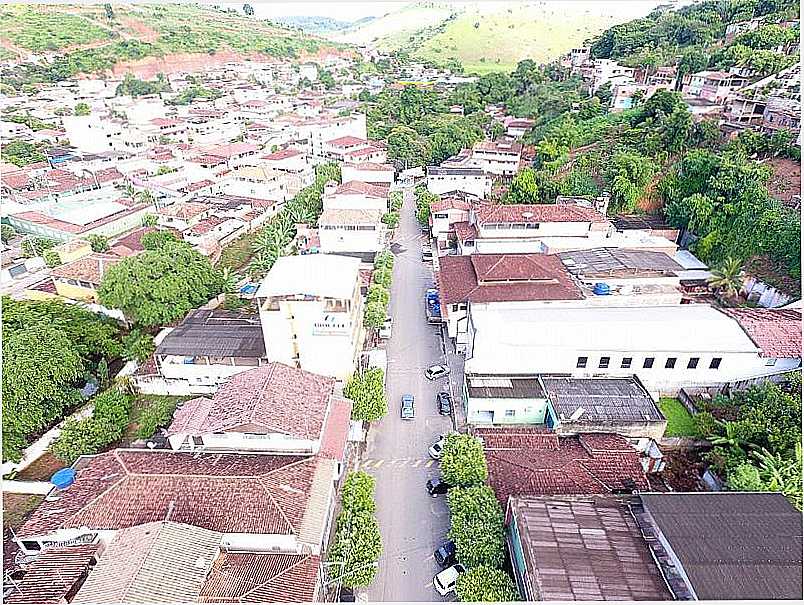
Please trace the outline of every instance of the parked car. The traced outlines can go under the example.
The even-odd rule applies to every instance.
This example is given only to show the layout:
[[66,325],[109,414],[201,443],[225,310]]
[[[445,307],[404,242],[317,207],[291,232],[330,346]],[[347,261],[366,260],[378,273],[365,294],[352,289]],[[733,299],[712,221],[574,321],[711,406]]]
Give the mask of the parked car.
[[437,441],[432,445],[430,447],[428,451],[431,458],[438,460],[443,456],[443,449],[445,442],[446,438],[446,434],[440,434]]
[[415,415],[414,404],[414,399],[413,395],[407,394],[402,396],[401,411],[401,418],[404,420],[410,420],[414,419]]
[[422,250],[421,257],[423,262],[431,261],[433,258],[433,254],[432,249],[430,245],[426,244],[422,246]]
[[425,373],[426,378],[433,380],[442,378],[449,375],[450,371],[449,367],[443,364],[438,364],[429,367]]
[[453,592],[454,592],[458,577],[466,571],[463,565],[456,563],[456,564],[438,573],[433,580],[434,587],[441,596],[445,596]]
[[393,320],[389,317],[387,317],[383,324],[380,328],[378,332],[379,338],[383,339],[387,339],[391,337],[391,332]]
[[434,553],[434,557],[437,563],[443,568],[450,566],[456,563],[455,557],[456,551],[456,546],[454,542],[450,540],[442,544]]
[[440,477],[437,478],[429,479],[426,484],[427,491],[431,496],[436,497],[441,494],[446,494],[452,486],[443,481],[444,480]]
[[452,401],[449,393],[444,391],[438,393],[437,398],[438,410],[440,415],[450,415],[452,411]]

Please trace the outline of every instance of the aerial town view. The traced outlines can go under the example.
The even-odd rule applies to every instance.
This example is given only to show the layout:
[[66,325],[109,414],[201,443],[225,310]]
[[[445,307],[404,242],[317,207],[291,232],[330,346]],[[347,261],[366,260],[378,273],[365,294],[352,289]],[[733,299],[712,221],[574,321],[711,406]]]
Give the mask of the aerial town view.
[[798,0],[567,0],[475,2],[135,2],[0,5],[3,601],[8,604],[611,601],[802,601],[802,392],[800,6]]

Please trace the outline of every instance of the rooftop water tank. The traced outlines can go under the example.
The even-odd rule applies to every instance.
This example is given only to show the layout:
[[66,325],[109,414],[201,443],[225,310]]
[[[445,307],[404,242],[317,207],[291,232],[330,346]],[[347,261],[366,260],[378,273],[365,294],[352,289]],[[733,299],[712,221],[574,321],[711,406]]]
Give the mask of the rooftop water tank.
[[593,289],[593,294],[601,296],[612,294],[609,286],[607,283],[599,282],[594,284]]
[[57,488],[63,490],[67,488],[74,483],[76,474],[74,469],[70,468],[63,468],[53,474],[50,481]]

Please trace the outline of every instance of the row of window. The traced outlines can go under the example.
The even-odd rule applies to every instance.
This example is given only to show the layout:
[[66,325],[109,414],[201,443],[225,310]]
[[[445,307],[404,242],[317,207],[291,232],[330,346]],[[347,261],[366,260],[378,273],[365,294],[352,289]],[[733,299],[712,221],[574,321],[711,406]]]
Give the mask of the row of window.
[[[608,356],[599,357],[598,366],[599,369],[608,369],[611,365],[612,358]],[[633,367],[634,357],[623,357],[620,361],[620,368],[625,369],[629,369]],[[645,357],[642,363],[642,368],[647,370],[655,367],[656,357]],[[701,360],[699,357],[691,357],[687,360],[686,369],[694,369],[698,368]],[[674,357],[665,358],[664,369],[673,369],[677,367],[678,358]],[[583,369],[588,367],[589,358],[585,356],[579,356],[577,359],[576,368]],[[709,369],[719,369],[722,362],[722,357],[713,357],[709,363]]]
[[323,230],[337,230],[360,231],[373,231],[377,229],[377,225],[322,225],[319,227]]
[[481,227],[485,230],[518,230],[527,229],[531,230],[535,229],[539,229],[540,225],[539,223],[484,223]]

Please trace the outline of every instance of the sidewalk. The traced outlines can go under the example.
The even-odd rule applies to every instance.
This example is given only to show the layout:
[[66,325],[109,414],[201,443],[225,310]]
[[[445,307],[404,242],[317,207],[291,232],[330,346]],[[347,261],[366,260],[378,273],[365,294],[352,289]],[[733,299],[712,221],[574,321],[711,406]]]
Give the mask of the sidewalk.
[[453,428],[457,431],[465,432],[467,429],[466,409],[463,401],[464,369],[464,356],[454,352],[454,344],[448,336],[445,323],[441,325],[441,338],[442,350],[444,357],[446,363],[450,369],[450,375],[449,380],[450,388],[450,392],[453,402]]

